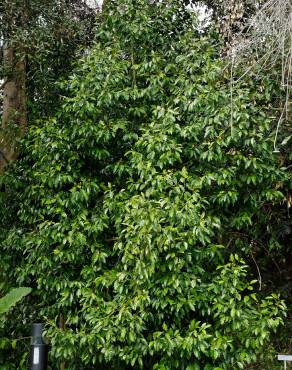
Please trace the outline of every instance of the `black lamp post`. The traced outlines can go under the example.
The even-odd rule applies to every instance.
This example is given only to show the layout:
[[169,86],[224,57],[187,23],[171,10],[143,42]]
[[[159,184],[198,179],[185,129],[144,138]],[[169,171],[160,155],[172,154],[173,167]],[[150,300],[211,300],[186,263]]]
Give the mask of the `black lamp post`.
[[44,342],[43,337],[43,324],[41,323],[34,323],[32,327],[31,351],[30,354],[30,370],[47,370],[48,364],[48,354],[49,346]]

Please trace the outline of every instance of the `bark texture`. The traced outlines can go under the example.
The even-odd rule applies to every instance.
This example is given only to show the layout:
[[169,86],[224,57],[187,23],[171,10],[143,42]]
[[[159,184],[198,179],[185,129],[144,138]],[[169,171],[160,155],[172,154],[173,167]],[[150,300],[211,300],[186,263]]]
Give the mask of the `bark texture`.
[[26,64],[24,59],[17,56],[15,52],[16,49],[11,46],[4,46],[3,57],[4,66],[6,73],[6,78],[4,82],[3,93],[3,110],[0,134],[0,175],[2,174],[6,166],[17,158],[18,154],[19,140],[25,133],[27,126],[26,99]]

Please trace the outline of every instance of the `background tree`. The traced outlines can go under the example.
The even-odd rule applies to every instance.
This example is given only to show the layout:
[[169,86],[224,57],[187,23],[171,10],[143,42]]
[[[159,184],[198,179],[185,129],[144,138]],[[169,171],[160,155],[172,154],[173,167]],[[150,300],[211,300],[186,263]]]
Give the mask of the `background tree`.
[[55,83],[59,79],[68,75],[76,58],[84,48],[88,47],[93,36],[93,26],[96,13],[82,0],[65,1],[45,0],[41,1],[3,0],[0,5],[2,64],[1,73],[3,94],[2,111],[2,119],[0,143],[1,156],[0,161],[0,172],[2,172],[5,166],[16,158],[18,154],[18,141],[24,134],[27,129],[27,122],[56,111],[58,98],[58,88]]

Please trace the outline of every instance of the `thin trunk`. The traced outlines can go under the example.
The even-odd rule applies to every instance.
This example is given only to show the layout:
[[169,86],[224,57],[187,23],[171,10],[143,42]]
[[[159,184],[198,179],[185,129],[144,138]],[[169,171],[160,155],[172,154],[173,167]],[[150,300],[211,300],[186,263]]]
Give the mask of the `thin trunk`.
[[6,77],[3,89],[3,111],[1,128],[0,133],[0,176],[3,172],[5,167],[17,158],[19,150],[19,140],[25,133],[27,126],[26,99],[26,89],[25,85],[26,79],[26,66],[24,57],[21,58],[16,55],[15,50],[12,46],[8,45],[4,46],[3,56],[4,68],[6,72]]

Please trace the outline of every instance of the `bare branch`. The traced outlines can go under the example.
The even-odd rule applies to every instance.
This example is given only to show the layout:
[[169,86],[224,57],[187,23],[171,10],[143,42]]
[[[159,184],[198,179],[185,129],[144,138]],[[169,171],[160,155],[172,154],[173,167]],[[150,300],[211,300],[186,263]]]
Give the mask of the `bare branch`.
[[241,32],[236,35],[229,53],[229,56],[231,60],[232,68],[236,65],[243,66],[243,72],[233,83],[240,81],[255,65],[261,70],[265,70],[270,69],[278,65],[282,65],[281,70],[281,86],[286,92],[286,98],[277,124],[274,142],[274,151],[277,152],[277,138],[281,124],[288,115],[288,109],[290,98],[292,82],[291,80],[292,66],[292,2],[285,0],[267,0],[258,10]]

